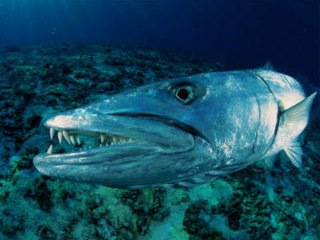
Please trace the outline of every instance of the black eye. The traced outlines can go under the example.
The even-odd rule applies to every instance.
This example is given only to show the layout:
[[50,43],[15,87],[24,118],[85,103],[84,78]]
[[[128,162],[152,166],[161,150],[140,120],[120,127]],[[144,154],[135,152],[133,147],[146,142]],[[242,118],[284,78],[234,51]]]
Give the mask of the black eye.
[[195,96],[195,92],[193,87],[191,86],[179,86],[174,90],[175,96],[179,101],[185,104],[187,104],[191,102],[194,98]]

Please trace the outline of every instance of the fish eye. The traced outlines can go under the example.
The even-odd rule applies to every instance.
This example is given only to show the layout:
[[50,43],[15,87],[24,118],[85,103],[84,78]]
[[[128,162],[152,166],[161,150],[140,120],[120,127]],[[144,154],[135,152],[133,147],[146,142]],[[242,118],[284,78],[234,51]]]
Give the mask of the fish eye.
[[184,104],[187,104],[191,102],[195,97],[195,91],[193,86],[185,85],[183,86],[179,86],[174,89],[174,94],[177,99]]

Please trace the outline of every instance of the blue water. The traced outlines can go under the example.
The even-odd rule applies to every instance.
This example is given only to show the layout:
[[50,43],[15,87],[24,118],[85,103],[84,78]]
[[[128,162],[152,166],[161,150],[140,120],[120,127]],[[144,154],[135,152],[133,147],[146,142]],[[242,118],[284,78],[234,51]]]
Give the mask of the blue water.
[[0,0],[0,46],[66,43],[121,43],[155,47],[171,51],[181,51],[223,62],[229,68],[247,68],[258,67],[269,61],[279,70],[289,74],[298,75],[308,79],[313,82],[319,82],[320,76],[319,58],[320,54],[320,4],[319,0],[285,0],[281,1],[273,0],[262,0],[256,1],[246,0],[103,0]]

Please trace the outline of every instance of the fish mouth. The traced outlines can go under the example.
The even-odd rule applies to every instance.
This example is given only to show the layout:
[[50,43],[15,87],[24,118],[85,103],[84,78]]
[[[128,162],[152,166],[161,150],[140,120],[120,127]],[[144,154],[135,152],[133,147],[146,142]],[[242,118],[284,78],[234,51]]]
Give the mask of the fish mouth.
[[34,159],[34,163],[36,167],[40,172],[53,166],[82,165],[89,165],[107,162],[112,165],[119,164],[128,161],[128,156],[132,159],[136,159],[157,152],[167,154],[175,152],[184,152],[190,150],[194,144],[193,136],[188,127],[176,121],[158,116],[154,116],[138,114],[132,115],[118,114],[103,116],[99,116],[92,114],[82,116],[77,114],[73,115],[66,114],[54,117],[46,121],[45,126],[49,128],[49,132],[51,143],[46,153],[38,154]]
[[[72,129],[67,129],[50,127],[49,132],[51,143],[46,153],[40,154],[37,157],[37,159],[42,158],[46,158],[47,160],[54,159],[63,159],[67,160],[70,159],[81,158],[89,160],[89,157],[111,150],[116,147],[124,147],[138,143],[133,138],[125,137],[119,135],[111,134],[104,132],[97,132],[88,130]],[[72,161],[64,161],[64,164],[74,164],[97,163],[94,161]]]

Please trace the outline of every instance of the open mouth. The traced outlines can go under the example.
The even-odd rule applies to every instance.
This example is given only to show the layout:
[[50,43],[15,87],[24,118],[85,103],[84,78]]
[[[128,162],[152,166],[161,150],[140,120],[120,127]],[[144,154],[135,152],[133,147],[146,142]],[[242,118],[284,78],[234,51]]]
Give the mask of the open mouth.
[[59,129],[51,127],[49,131],[51,143],[46,153],[49,155],[56,154],[62,154],[87,152],[91,150],[98,150],[98,148],[103,148],[114,145],[121,145],[130,143],[134,141],[134,139],[117,135],[99,132],[88,131],[84,131],[73,129]]
[[164,152],[168,154],[174,152],[182,152],[187,151],[193,147],[194,141],[192,134],[193,131],[186,126],[176,121],[161,117],[106,115],[101,115],[93,113],[85,114],[81,110],[75,110],[71,113],[58,115],[46,121],[44,125],[48,128],[51,141],[46,153],[40,154],[35,157],[35,163],[39,165],[40,163],[49,164],[48,159],[51,165],[56,164],[72,164],[105,161],[113,162],[117,159],[124,159],[135,156],[142,156],[158,152]]

